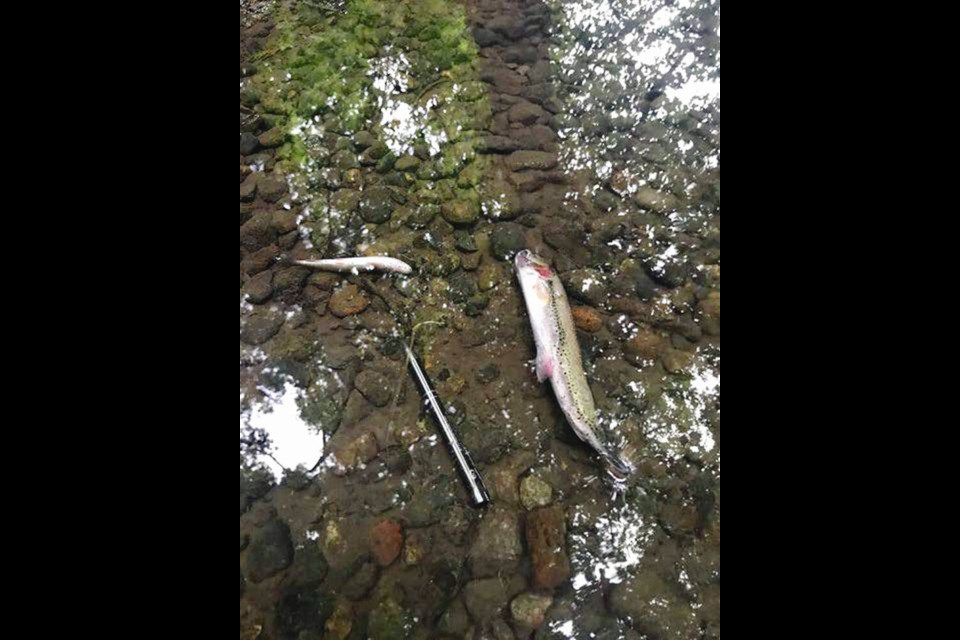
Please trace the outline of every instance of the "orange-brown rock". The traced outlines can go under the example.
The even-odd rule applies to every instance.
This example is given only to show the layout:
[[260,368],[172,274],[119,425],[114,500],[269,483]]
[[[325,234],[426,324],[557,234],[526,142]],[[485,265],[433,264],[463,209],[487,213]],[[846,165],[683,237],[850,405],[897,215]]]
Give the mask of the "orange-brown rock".
[[599,312],[591,307],[573,307],[572,312],[575,325],[582,330],[590,333],[594,333],[600,330],[603,325],[602,317]]
[[533,586],[537,589],[554,589],[563,584],[571,575],[571,564],[567,553],[566,532],[566,519],[562,507],[552,507],[534,511],[528,514],[526,521],[526,536],[533,560]]
[[398,522],[390,519],[385,519],[376,523],[369,533],[369,539],[372,552],[378,564],[384,567],[391,565],[399,556],[404,540],[402,528]]

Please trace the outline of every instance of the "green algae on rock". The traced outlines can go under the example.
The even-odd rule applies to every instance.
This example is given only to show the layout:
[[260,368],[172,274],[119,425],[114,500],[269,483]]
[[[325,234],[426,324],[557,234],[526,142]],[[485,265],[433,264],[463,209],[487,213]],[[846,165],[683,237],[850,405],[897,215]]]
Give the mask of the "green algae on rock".
[[[257,144],[281,142],[276,170],[289,186],[289,202],[297,211],[298,232],[308,248],[325,257],[362,253],[400,255],[420,272],[444,279],[462,266],[450,225],[436,227],[440,215],[462,229],[475,227],[488,200],[478,191],[490,164],[487,157],[478,155],[493,116],[486,85],[480,80],[481,63],[461,5],[451,0],[386,1],[382,0],[346,0],[336,12],[299,3],[280,3],[276,12],[274,32],[259,60],[256,74],[242,77],[242,100],[274,125],[274,133]],[[416,286],[398,290],[419,308],[418,315],[429,320],[444,315],[445,295],[432,296]],[[251,296],[262,301],[277,294],[276,279],[269,291],[264,280]],[[489,301],[477,298],[464,309],[473,316],[481,313]],[[341,316],[337,298],[329,301],[331,311]],[[250,199],[262,182],[250,180]]]
[[[242,80],[242,93],[257,112],[286,119],[284,127],[276,128],[260,144],[280,145],[278,169],[287,176],[295,202],[314,190],[314,185],[325,184],[337,191],[340,180],[331,182],[327,166],[349,171],[364,166],[375,167],[376,174],[366,179],[404,186],[412,193],[432,191],[437,180],[453,179],[477,163],[453,197],[429,197],[409,203],[415,212],[421,204],[445,204],[459,225],[476,222],[479,197],[474,190],[483,172],[476,151],[492,113],[480,75],[476,46],[470,36],[462,6],[452,0],[419,0],[415,2],[376,0],[346,0],[339,12],[303,3],[280,2],[275,13],[275,29],[264,51],[258,57],[257,74]],[[358,239],[347,230],[356,227],[355,207],[329,206],[314,200],[304,210],[302,221],[322,253],[346,249]],[[385,200],[380,205],[361,209],[364,222],[382,225],[390,220]],[[419,184],[401,174],[416,170]],[[337,246],[329,246],[345,234],[347,238]]]

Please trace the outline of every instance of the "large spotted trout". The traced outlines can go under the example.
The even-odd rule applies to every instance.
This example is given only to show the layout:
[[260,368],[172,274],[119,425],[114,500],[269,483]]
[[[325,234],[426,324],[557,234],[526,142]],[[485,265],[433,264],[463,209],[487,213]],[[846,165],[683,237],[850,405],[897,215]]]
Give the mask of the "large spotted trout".
[[594,400],[583,367],[582,357],[571,310],[565,291],[557,274],[545,261],[527,250],[517,254],[515,265],[528,310],[537,348],[536,372],[539,382],[549,379],[561,408],[569,423],[578,436],[601,455],[611,476],[622,481],[633,469],[608,445],[598,424]]

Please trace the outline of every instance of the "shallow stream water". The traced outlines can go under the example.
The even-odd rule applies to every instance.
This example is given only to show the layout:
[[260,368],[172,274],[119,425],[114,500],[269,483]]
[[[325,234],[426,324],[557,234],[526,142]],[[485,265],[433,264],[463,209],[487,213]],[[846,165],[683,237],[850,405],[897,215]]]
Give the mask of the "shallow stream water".
[[[687,0],[240,0],[240,639],[576,638],[720,638],[720,2]],[[511,258],[526,248],[552,262],[571,300],[586,372],[607,440],[635,469],[624,488],[611,485],[596,454],[570,429],[548,385],[536,382],[534,340]],[[414,346],[493,497],[490,508],[473,509],[403,357],[403,340]],[[389,254],[413,265],[413,274],[331,274],[289,266],[284,258],[315,259]]]

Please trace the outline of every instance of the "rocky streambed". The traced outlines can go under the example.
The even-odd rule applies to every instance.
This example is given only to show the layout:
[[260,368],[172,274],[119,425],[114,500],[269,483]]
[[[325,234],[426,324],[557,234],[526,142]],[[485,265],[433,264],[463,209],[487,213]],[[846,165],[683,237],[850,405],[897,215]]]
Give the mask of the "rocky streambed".
[[[720,349],[719,102],[719,6],[712,3],[477,0],[241,2],[240,173],[240,638],[719,638],[720,555],[719,356]],[[615,494],[603,480],[595,455],[569,430],[550,391],[532,374],[533,340],[509,259],[528,247],[554,262],[571,297],[589,379],[607,432],[639,470],[626,493]],[[490,510],[473,511],[403,362],[401,337],[414,344],[494,497]],[[402,258],[415,267],[413,275],[337,275],[286,266],[280,257],[311,258],[382,254]]]

